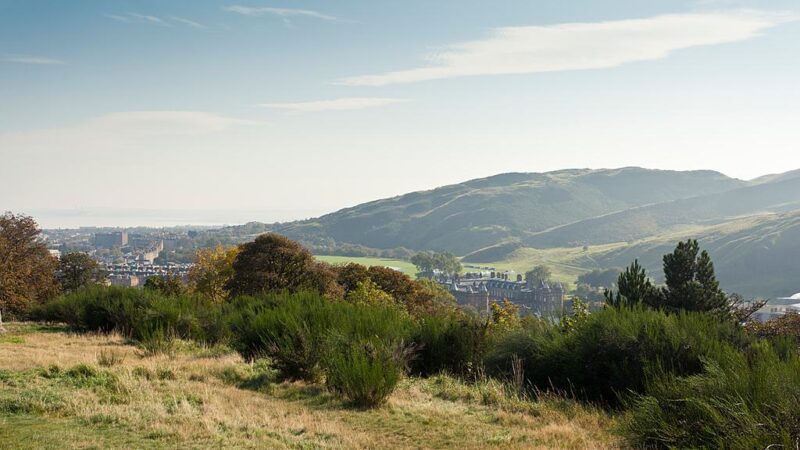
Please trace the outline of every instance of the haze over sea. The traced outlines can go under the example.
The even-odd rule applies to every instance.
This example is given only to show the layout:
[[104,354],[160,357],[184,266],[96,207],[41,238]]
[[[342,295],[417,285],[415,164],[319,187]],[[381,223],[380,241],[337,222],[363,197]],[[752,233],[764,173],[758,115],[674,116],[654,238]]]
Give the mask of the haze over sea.
[[94,227],[168,227],[185,225],[206,226],[218,226],[240,224],[255,221],[269,223],[303,219],[318,216],[326,211],[307,210],[165,210],[88,208],[78,208],[74,209],[34,209],[24,212],[34,217],[43,229]]

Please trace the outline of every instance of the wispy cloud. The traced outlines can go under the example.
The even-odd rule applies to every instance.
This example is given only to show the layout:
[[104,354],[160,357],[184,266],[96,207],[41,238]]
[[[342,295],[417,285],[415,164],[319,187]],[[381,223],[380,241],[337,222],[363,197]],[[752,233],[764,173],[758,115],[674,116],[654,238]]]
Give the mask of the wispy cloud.
[[171,19],[176,22],[195,28],[206,28],[205,26],[195,21],[186,18],[173,16],[172,15]]
[[738,11],[660,15],[648,18],[591,23],[570,23],[541,26],[504,27],[493,30],[486,38],[452,45],[427,57],[429,64],[421,67],[376,74],[350,77],[340,80],[338,84],[358,86],[378,86],[466,76],[533,73],[608,68],[631,62],[661,59],[678,50],[692,47],[714,45],[747,40],[774,26],[785,22],[798,20],[798,15],[749,10]]
[[136,13],[130,13],[129,11],[128,15],[140,21],[155,24],[164,24],[163,20],[160,18],[155,16]]
[[61,60],[52,58],[35,56],[23,55],[11,55],[2,59],[2,61],[10,63],[24,64],[37,65],[56,65],[65,64],[65,62]]
[[172,22],[198,29],[205,28],[205,25],[190,19],[184,17],[172,16],[168,19],[156,16],[131,12],[123,14],[106,14],[106,16],[116,21],[130,24],[135,23],[155,25],[168,26],[172,25]]
[[340,18],[330,15],[311,10],[285,8],[263,7],[252,7],[237,5],[233,5],[222,8],[226,11],[248,16],[254,16],[271,15],[280,17],[285,19],[295,17],[306,17],[319,19],[329,21],[343,21]]
[[281,103],[267,103],[256,105],[256,106],[282,110],[293,113],[310,112],[335,111],[357,110],[394,104],[406,102],[408,100],[395,98],[355,97],[327,100],[303,102]]

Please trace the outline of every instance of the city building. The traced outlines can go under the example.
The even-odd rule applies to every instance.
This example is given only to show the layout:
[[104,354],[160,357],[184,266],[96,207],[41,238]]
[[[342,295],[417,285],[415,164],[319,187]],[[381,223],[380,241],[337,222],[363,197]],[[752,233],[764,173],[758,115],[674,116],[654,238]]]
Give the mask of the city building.
[[542,282],[523,281],[521,275],[516,276],[516,281],[508,280],[508,274],[493,273],[487,278],[480,276],[464,278],[455,278],[440,283],[454,296],[461,306],[470,306],[482,312],[487,311],[491,302],[499,302],[506,299],[520,307],[521,313],[535,314],[541,316],[550,316],[559,315],[563,312],[565,291],[562,285],[558,283],[550,284]]
[[770,300],[761,308],[754,313],[751,318],[763,322],[779,317],[788,313],[800,313],[800,292],[789,297],[782,297]]
[[128,245],[128,233],[125,231],[118,231],[120,232],[100,233],[96,233],[94,237],[94,244],[96,248],[105,248],[122,247]]

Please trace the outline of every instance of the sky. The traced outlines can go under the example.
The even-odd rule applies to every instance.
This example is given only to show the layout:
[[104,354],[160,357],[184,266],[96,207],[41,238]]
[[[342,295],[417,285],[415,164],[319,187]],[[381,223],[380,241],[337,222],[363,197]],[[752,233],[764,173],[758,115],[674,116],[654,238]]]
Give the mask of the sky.
[[711,169],[742,179],[800,168],[800,4],[795,0],[647,0],[410,0],[402,1],[248,0],[214,1],[198,0],[86,1],[0,0],[0,209],[31,214],[44,226],[210,224],[307,218],[371,200],[507,172],[539,172],[569,168],[641,167],[678,170]]

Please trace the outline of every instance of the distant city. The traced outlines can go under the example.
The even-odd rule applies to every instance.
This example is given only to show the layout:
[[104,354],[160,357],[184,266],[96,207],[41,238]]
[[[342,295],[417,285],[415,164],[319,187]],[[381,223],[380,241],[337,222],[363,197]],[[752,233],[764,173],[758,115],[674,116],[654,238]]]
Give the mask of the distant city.
[[171,231],[156,229],[141,229],[134,233],[123,230],[108,231],[94,228],[80,228],[69,230],[47,230],[43,232],[50,250],[56,257],[68,252],[79,251],[87,253],[100,263],[106,272],[110,284],[118,286],[139,287],[149,278],[155,276],[176,276],[185,279],[192,264],[179,256],[182,248],[194,248],[190,240],[198,234],[197,230]]

